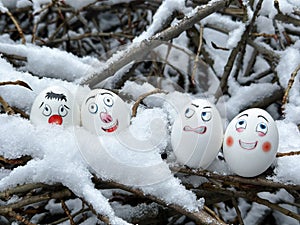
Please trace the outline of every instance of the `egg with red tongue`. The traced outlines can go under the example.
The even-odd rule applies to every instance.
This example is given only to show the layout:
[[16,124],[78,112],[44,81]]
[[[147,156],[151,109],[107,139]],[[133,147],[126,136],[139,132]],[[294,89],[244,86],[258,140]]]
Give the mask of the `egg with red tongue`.
[[225,159],[232,171],[241,176],[246,177],[253,177],[265,172],[275,159],[277,153],[279,136],[276,124],[269,113],[262,109],[257,108],[253,108],[244,111],[237,115],[229,124],[225,132],[225,135],[223,143],[223,151]]
[[59,86],[51,86],[39,93],[35,99],[31,109],[30,118],[31,122],[36,125],[44,125],[53,124],[66,126],[75,125],[80,125],[80,112],[79,107],[75,101],[74,97],[71,92],[67,89],[63,87]]
[[130,109],[126,104],[119,96],[112,92],[108,90],[104,89],[94,89],[87,95],[82,104],[81,111],[82,125],[88,130],[98,135],[104,135],[115,134],[121,131],[129,126],[130,122]]
[[197,99],[192,101],[187,105],[183,109],[178,115],[173,124],[171,135],[171,143],[177,161],[182,164],[192,168],[207,168],[215,158],[221,148],[223,133],[222,121],[219,113],[215,106],[206,99]]

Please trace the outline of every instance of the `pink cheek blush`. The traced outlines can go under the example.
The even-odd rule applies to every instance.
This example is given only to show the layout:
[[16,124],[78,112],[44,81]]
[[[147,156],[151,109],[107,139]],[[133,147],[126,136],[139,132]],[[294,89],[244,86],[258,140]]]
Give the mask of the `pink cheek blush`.
[[262,137],[266,135],[266,134],[262,132],[258,132],[258,135]]
[[233,145],[234,141],[232,137],[230,136],[229,137],[228,136],[226,140],[226,144],[229,148],[230,147]]
[[266,141],[268,142],[264,142],[262,146],[262,150],[265,152],[269,152],[270,151],[272,146],[270,142]]
[[242,128],[237,128],[237,130],[236,128],[237,132],[243,132],[245,130]]

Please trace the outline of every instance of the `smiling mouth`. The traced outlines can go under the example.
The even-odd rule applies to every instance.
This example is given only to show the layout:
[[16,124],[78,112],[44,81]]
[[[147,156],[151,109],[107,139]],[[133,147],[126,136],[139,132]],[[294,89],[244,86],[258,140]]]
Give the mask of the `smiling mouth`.
[[258,141],[254,142],[244,142],[240,140],[239,139],[239,143],[242,148],[248,150],[252,150],[256,148]]
[[116,120],[116,122],[110,126],[108,127],[101,127],[104,132],[106,132],[110,133],[115,131],[118,127],[118,120]]
[[206,126],[201,126],[194,128],[193,128],[189,126],[185,126],[183,129],[183,131],[192,132],[194,132],[198,134],[203,134],[205,133],[207,129]]

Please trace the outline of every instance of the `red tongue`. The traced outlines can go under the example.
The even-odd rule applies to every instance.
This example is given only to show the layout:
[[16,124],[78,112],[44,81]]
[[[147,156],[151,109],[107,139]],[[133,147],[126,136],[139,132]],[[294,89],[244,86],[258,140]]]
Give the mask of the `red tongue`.
[[63,121],[62,117],[59,115],[53,115],[48,119],[48,123],[53,124],[61,125]]

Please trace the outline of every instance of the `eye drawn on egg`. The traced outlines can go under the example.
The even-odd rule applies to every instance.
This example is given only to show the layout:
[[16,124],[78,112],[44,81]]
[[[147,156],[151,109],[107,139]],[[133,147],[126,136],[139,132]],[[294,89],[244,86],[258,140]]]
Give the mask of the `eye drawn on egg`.
[[93,89],[87,96],[82,104],[81,111],[82,125],[88,130],[98,135],[103,135],[114,134],[128,127],[130,122],[130,111],[126,104],[119,96],[112,92],[108,90],[102,89]]
[[38,125],[54,124],[63,126],[78,125],[80,124],[80,118],[79,107],[75,101],[74,97],[69,90],[63,87],[59,86],[52,86],[47,88],[37,95],[32,106],[30,115],[30,119],[33,124]]
[[222,121],[218,111],[215,106],[205,99],[196,99],[187,104],[184,108],[178,115],[174,122],[171,134],[171,144],[177,161],[181,164],[194,168],[207,168],[215,158],[222,144],[223,130]]
[[250,177],[258,175],[264,172],[273,162],[277,152],[278,144],[278,132],[275,121],[273,119],[265,110],[254,108],[246,110],[235,117],[229,124],[225,132],[223,146],[224,157],[230,167],[236,174],[247,177]]

